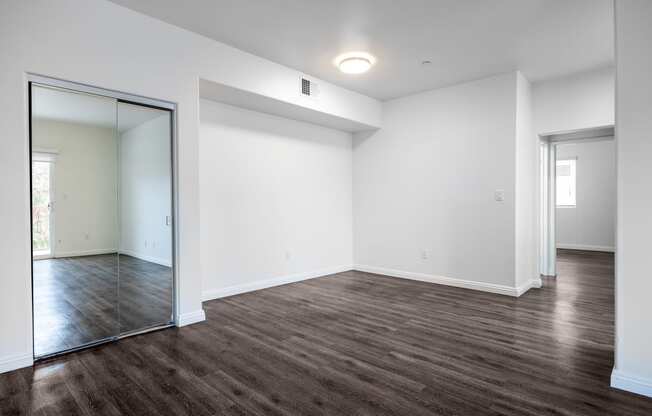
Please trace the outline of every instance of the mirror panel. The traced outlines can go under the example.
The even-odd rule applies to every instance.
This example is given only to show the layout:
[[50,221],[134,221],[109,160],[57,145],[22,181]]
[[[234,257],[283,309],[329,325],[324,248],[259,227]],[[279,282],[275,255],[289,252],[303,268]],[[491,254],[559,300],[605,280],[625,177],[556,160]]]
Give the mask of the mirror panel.
[[139,331],[173,322],[173,281],[172,172],[172,136],[170,111],[122,102],[118,102],[118,119],[119,163],[118,167],[119,185],[119,272],[119,316],[121,334]]
[[33,263],[34,354],[37,358],[80,347],[114,337],[119,331],[118,310],[118,183],[117,179],[118,141],[115,126],[117,103],[115,99],[33,84],[31,88],[32,225]]

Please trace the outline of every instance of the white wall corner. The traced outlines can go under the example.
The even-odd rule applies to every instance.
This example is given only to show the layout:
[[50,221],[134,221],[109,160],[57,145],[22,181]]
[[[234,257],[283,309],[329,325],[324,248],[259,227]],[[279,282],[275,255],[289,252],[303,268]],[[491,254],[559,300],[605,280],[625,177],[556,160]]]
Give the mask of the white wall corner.
[[206,320],[205,311],[202,309],[187,313],[180,314],[177,321],[177,327],[182,327],[186,326],[205,321]]
[[8,372],[33,365],[33,356],[31,352],[27,354],[22,354],[1,358],[0,359],[0,373]]
[[614,368],[611,377],[611,387],[622,390],[650,397],[652,397],[652,380],[638,377],[623,373]]

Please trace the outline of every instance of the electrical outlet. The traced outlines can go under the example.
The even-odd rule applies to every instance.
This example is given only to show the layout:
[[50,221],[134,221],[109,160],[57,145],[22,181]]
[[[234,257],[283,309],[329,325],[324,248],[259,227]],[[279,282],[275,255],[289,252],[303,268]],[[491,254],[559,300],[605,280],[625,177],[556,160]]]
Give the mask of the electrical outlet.
[[503,202],[505,199],[505,191],[502,189],[496,189],[494,192],[494,200],[498,202]]
[[87,233],[85,233],[85,240],[89,240],[90,239],[90,235]]
[[286,249],[285,256],[286,261],[290,261],[291,259],[291,253],[288,249],[287,251]]
[[429,254],[428,250],[424,249],[421,252],[421,259],[425,260],[429,259]]
[[144,242],[144,247],[147,248],[148,247],[148,243],[146,239]]

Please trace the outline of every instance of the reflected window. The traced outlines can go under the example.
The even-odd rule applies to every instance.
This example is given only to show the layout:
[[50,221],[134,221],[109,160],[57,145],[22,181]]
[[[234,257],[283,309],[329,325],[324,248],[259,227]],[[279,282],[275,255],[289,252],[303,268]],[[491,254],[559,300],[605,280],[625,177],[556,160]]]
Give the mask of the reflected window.
[[556,164],[556,205],[559,207],[576,207],[576,159],[568,159],[566,160],[558,160]]

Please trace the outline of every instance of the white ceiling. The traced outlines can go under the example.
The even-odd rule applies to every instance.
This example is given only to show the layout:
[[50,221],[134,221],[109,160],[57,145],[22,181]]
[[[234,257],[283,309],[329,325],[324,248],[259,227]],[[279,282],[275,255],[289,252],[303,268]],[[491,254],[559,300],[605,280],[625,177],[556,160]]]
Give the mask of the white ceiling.
[[[32,117],[37,118],[84,124],[107,128],[114,128],[116,124],[116,100],[99,96],[44,87],[34,86],[32,90]],[[123,103],[119,103],[117,109],[119,132],[124,132],[154,118],[167,114],[166,111]]]
[[[533,82],[613,64],[613,0],[232,0],[111,0],[132,9],[355,91],[383,100],[509,71],[519,69]],[[354,50],[368,51],[378,58],[377,65],[364,75],[342,75],[331,62],[337,54]],[[421,66],[423,59],[432,61],[431,65]]]

